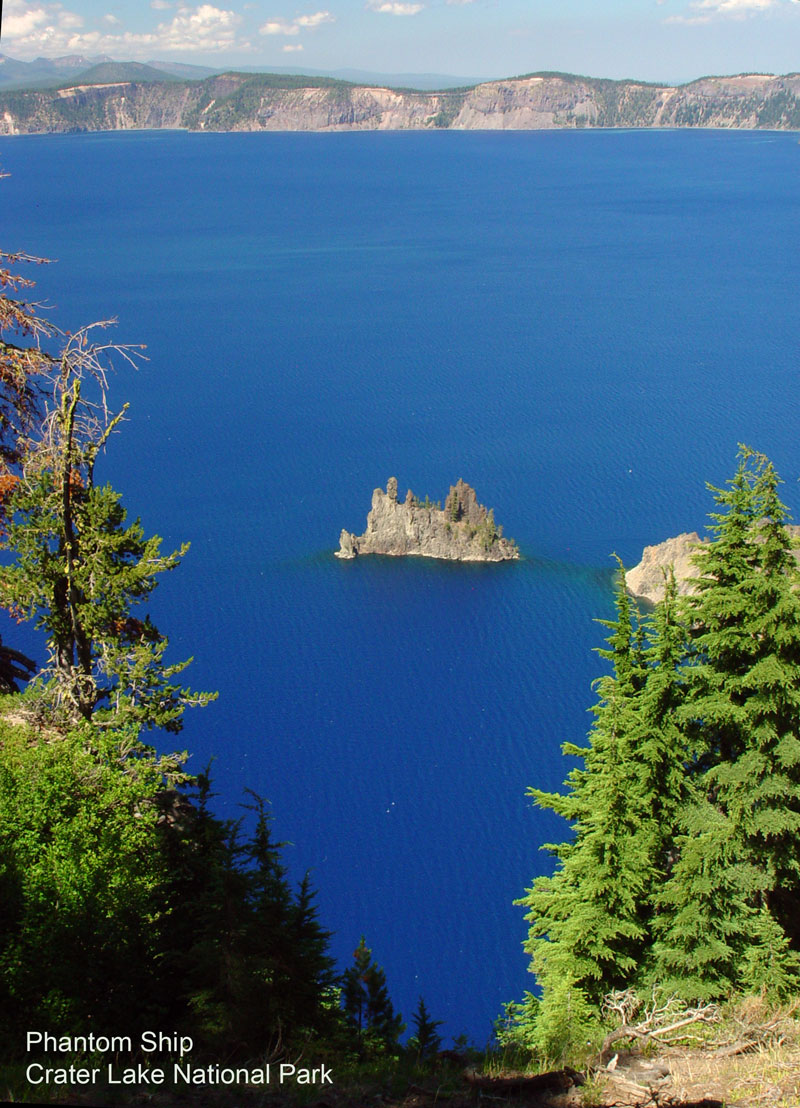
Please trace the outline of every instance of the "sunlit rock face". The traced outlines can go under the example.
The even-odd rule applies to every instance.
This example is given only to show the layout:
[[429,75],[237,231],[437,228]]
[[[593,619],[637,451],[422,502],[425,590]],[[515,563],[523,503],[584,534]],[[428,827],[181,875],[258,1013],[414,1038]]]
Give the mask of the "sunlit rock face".
[[388,482],[386,491],[375,488],[365,530],[360,537],[343,529],[337,557],[347,559],[366,554],[401,556],[413,555],[455,561],[492,562],[520,558],[515,542],[502,536],[502,528],[495,524],[493,512],[479,504],[475,491],[461,479],[451,487],[443,508],[437,503],[415,497],[410,488],[402,502],[398,498],[397,480],[393,476]]

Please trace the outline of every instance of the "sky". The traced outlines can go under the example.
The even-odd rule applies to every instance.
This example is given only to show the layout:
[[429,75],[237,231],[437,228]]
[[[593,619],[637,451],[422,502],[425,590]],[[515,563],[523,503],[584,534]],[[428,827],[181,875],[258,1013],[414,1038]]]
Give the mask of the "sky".
[[353,68],[385,73],[431,73],[478,78],[506,77],[548,69],[594,76],[678,83],[706,75],[748,72],[783,73],[800,71],[800,0],[218,0],[199,4],[174,0],[4,0],[0,52],[22,61],[69,54],[110,55],[116,60],[175,61],[218,67],[288,67],[330,70]]

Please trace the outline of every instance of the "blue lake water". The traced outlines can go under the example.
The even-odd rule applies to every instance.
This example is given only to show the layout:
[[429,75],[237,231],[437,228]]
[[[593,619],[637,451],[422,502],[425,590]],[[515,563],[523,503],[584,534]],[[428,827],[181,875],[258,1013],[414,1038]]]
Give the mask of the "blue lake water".
[[[792,133],[607,132],[200,135],[157,133],[13,138],[0,144],[0,246],[59,259],[33,275],[63,328],[116,315],[118,341],[147,343],[149,362],[115,380],[114,397],[131,403],[131,418],[101,466],[135,513],[171,547],[191,539],[185,563],[159,588],[151,608],[177,659],[193,653],[192,684],[221,692],[217,703],[188,717],[182,738],[198,770],[213,756],[220,809],[233,816],[246,785],[270,798],[293,875],[310,868],[335,954],[344,964],[364,932],[408,1021],[420,993],[447,1031],[484,1043],[501,1005],[532,985],[521,946],[527,927],[513,901],[549,862],[538,846],[565,834],[555,817],[531,809],[527,786],[557,787],[567,772],[559,744],[585,736],[603,631],[593,620],[611,612],[612,551],[633,565],[645,544],[701,526],[712,503],[704,482],[725,483],[741,440],[769,454],[786,480],[785,499],[795,508],[800,461],[797,292],[800,275],[800,145]],[[372,491],[390,477],[438,500],[460,475],[472,484],[525,554],[517,564],[463,567],[413,559],[334,559],[340,529],[362,530]]]

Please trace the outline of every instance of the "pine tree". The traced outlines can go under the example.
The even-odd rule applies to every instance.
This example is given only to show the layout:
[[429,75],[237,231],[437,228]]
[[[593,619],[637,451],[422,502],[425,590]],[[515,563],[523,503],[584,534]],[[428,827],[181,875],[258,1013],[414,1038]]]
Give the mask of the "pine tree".
[[690,601],[693,655],[686,672],[687,698],[681,712],[694,746],[693,801],[684,809],[678,845],[681,857],[661,896],[655,964],[665,976],[672,976],[686,997],[709,998],[743,986],[785,991],[798,969],[782,922],[795,917],[798,905],[800,834],[800,746],[796,726],[800,704],[800,581],[785,526],[787,514],[777,495],[779,480],[767,458],[742,447],[737,471],[727,490],[713,489],[723,511],[713,514],[715,540],[697,553],[696,561],[701,574],[698,595]]
[[335,961],[328,950],[332,933],[321,925],[316,900],[317,892],[312,888],[310,876],[307,872],[300,883],[289,915],[288,926],[292,956],[292,979],[291,1000],[295,1015],[294,1026],[323,1035],[330,1034],[341,1026],[341,1011],[339,1007],[339,981]]
[[737,472],[726,489],[714,489],[719,510],[712,516],[715,540],[697,549],[698,592],[685,601],[678,600],[673,574],[667,574],[664,599],[645,623],[634,619],[621,577],[617,589],[617,612],[603,656],[612,663],[612,674],[597,681],[599,699],[587,749],[565,744],[564,753],[583,758],[583,766],[570,772],[565,796],[530,790],[536,801],[574,823],[574,839],[551,849],[559,860],[554,876],[538,878],[524,900],[531,926],[527,947],[543,994],[525,1038],[539,1046],[566,1033],[558,1018],[565,1005],[579,1013],[612,988],[659,983],[689,1000],[717,999],[735,990],[757,990],[779,995],[797,987],[800,970],[800,907],[800,582],[774,468],[765,457],[742,447]]
[[250,1037],[261,1027],[263,1040],[278,1033],[291,1039],[299,1032],[325,1032],[336,1024],[334,998],[336,980],[334,962],[328,951],[330,933],[319,924],[314,894],[308,873],[302,880],[296,895],[292,892],[280,852],[286,844],[273,842],[271,829],[272,817],[264,799],[248,789],[253,802],[245,806],[256,814],[256,825],[242,851],[249,911],[242,947],[248,984],[238,1005],[243,1026]]
[[563,753],[583,758],[585,766],[569,773],[566,795],[529,790],[539,806],[548,807],[574,822],[574,840],[549,848],[561,862],[553,877],[539,877],[520,903],[529,909],[530,932],[526,948],[532,956],[532,969],[543,989],[542,1010],[545,1014],[554,987],[572,987],[596,1003],[604,993],[629,981],[640,962],[647,935],[643,922],[643,905],[650,887],[653,863],[648,854],[648,834],[642,834],[643,803],[639,794],[634,743],[638,732],[637,705],[645,677],[631,603],[625,588],[624,572],[619,569],[616,596],[617,619],[603,623],[611,630],[607,648],[598,652],[612,664],[613,673],[597,682],[599,697],[588,749],[565,743]]
[[359,945],[354,952],[354,965],[348,968],[343,975],[343,1007],[348,1024],[356,1031],[360,1049],[384,1051],[394,1049],[405,1027],[400,1014],[396,1015],[389,996],[384,970],[373,961],[371,952],[362,936]]
[[680,809],[686,799],[688,759],[687,741],[684,730],[677,721],[677,713],[686,693],[682,669],[686,656],[687,629],[672,568],[665,573],[665,590],[663,599],[657,604],[645,624],[646,645],[643,651],[645,678],[637,702],[637,718],[631,745],[634,761],[632,804],[639,814],[640,837],[648,836],[647,851],[652,868],[647,896],[647,915],[652,917],[652,893],[668,875],[674,862],[674,841]]
[[[83,331],[71,337],[61,357],[61,370],[55,382],[56,403],[45,419],[40,443],[27,449],[20,479],[7,500],[5,547],[17,555],[13,565],[0,568],[0,602],[18,617],[32,619],[46,631],[51,660],[41,685],[43,703],[47,703],[55,721],[70,725],[88,719],[108,727],[132,723],[178,732],[186,706],[207,704],[214,696],[190,692],[173,680],[189,663],[166,664],[167,642],[148,617],[134,615],[135,607],[146,602],[156,586],[158,575],[176,567],[188,547],[163,555],[157,535],[146,539],[139,520],[129,524],[118,492],[95,483],[95,460],[123,416],[109,417],[104,388],[105,373],[98,350]],[[88,403],[82,396],[86,376],[99,391],[99,399]]]
[[441,1048],[442,1040],[436,1029],[443,1024],[441,1020],[433,1020],[422,997],[418,1001],[418,1005],[412,1017],[414,1032],[408,1041],[407,1048],[418,1060],[425,1060],[436,1055]]

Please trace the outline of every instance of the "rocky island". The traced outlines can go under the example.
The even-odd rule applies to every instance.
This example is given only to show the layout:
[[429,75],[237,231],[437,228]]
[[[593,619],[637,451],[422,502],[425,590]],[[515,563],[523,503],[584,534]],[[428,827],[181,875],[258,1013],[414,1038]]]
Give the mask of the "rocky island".
[[380,487],[374,490],[365,532],[359,536],[342,529],[337,557],[349,560],[363,554],[379,554],[397,556],[413,555],[455,561],[492,562],[516,559],[520,556],[515,542],[502,536],[502,528],[495,524],[493,511],[479,504],[475,491],[461,479],[450,489],[443,508],[426,497],[423,502],[409,489],[403,502],[399,501],[397,479],[391,476],[385,493]]

